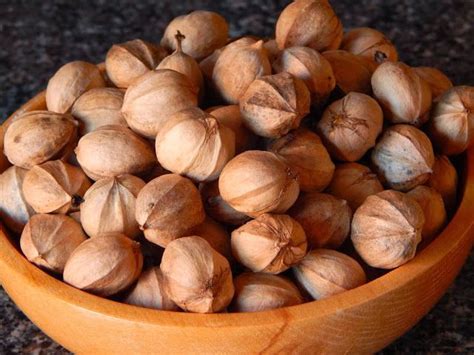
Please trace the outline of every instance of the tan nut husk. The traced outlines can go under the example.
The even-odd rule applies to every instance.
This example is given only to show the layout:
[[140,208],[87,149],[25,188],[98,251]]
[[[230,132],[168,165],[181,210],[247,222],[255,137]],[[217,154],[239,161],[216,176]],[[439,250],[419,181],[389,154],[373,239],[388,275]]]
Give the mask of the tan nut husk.
[[270,138],[278,138],[288,133],[290,130],[298,128],[302,119],[309,113],[310,107],[310,93],[304,82],[288,73],[284,72],[283,73],[261,77],[253,82],[249,87],[241,99],[240,106],[243,121],[248,128],[257,135]]
[[346,291],[361,286],[367,282],[366,276],[364,271],[357,261],[350,257],[334,250],[324,249],[317,249],[310,252],[298,265],[293,268],[293,272],[299,285],[316,300],[323,299]]
[[274,70],[278,73],[287,72],[304,81],[311,94],[311,101],[314,106],[322,106],[325,102],[336,85],[336,80],[331,65],[328,60],[312,48],[304,47],[293,47],[283,50],[278,58],[273,64]]
[[326,149],[318,135],[305,128],[299,128],[276,140],[272,141],[269,145],[268,150],[274,153],[286,163],[296,175],[301,191],[321,191],[325,189],[331,181],[335,167]]
[[443,198],[446,209],[449,212],[454,212],[457,201],[457,195],[458,175],[455,168],[447,156],[441,155],[435,157],[435,162],[432,169],[433,171],[430,177],[426,183],[426,185],[431,187],[440,193]]
[[207,216],[203,223],[194,228],[191,232],[192,236],[193,235],[199,236],[207,241],[211,246],[214,249],[220,254],[227,258],[230,261],[232,257],[230,241],[230,236],[226,229],[220,224],[208,217]]
[[428,121],[432,98],[430,86],[419,76],[414,69],[401,62],[384,62],[375,71],[372,76],[371,81],[373,92],[375,97],[379,102],[384,110],[385,115],[388,120],[393,123],[407,123],[419,126]]
[[252,273],[248,272],[240,275],[234,279],[235,295],[230,307],[233,312],[255,312],[264,311],[301,304],[304,300],[298,288],[287,278],[280,276],[262,273]]
[[223,106],[212,107],[206,110],[211,116],[215,117],[217,121],[221,124],[226,126],[232,129],[235,135],[235,139],[236,151],[237,154],[247,150],[251,149],[256,145],[257,137],[244,125],[240,111],[239,105],[227,105]]
[[278,274],[285,271],[292,266],[298,263],[303,258],[306,253],[308,245],[305,233],[301,225],[295,220],[287,215],[267,214],[263,214],[255,219],[248,222],[231,233],[231,242],[232,252],[237,261],[254,272],[261,272],[273,274]]
[[352,224],[351,239],[356,250],[365,262],[370,266],[385,269],[393,269],[411,260],[415,255],[417,246],[421,240],[421,232],[425,221],[423,211],[419,204],[413,199],[405,194],[394,190],[386,190],[375,195],[369,196],[362,205],[358,208],[353,217]]
[[474,86],[456,86],[449,90],[438,99],[433,108],[429,125],[429,134],[435,146],[445,155],[453,155],[460,154],[474,144]]
[[238,104],[247,89],[254,80],[262,76],[271,74],[271,66],[266,51],[263,47],[263,41],[260,40],[252,44],[246,45],[235,45],[225,48],[217,60],[214,66],[212,80],[215,88],[224,101],[231,104]]
[[0,175],[0,214],[2,223],[15,232],[20,234],[29,219],[36,212],[28,204],[26,201],[22,191],[22,186],[27,170],[16,166],[11,166]]
[[162,59],[168,55],[167,50],[158,45],[147,42],[140,39],[136,39],[126,42],[113,45],[107,53],[105,64],[107,74],[110,80],[119,88],[127,88],[136,80],[145,74],[155,69]]
[[231,269],[227,259],[214,250],[203,238],[196,236],[191,236],[178,239],[170,243],[165,250],[160,266],[166,281],[170,297],[178,306],[186,311],[201,313],[212,313],[221,311],[231,303],[234,292]]
[[434,189],[427,186],[418,186],[407,193],[407,195],[415,200],[421,207],[424,213],[425,221],[421,232],[423,241],[430,240],[437,236],[446,223],[447,216],[442,196]]
[[120,176],[100,179],[93,184],[84,196],[84,201],[81,205],[81,220],[82,226],[87,234],[91,237],[95,237],[102,234],[111,233],[123,233],[134,240],[140,233],[139,226],[135,219],[135,205],[137,196],[139,192],[145,185],[144,181],[134,176],[125,174]]
[[159,267],[152,267],[141,274],[136,284],[127,295],[124,300],[125,303],[147,308],[172,311],[178,310],[177,306],[170,298],[168,294],[165,282],[164,277]]
[[367,95],[361,93],[351,92],[341,99],[334,102],[327,107],[317,125],[317,129],[321,136],[332,157],[340,160],[353,162],[361,159],[369,149],[375,146],[376,140],[383,128],[383,113],[381,108],[377,101]]
[[80,61],[73,61],[62,66],[51,78],[48,83],[46,91],[46,103],[49,111],[60,113],[65,113],[69,111],[77,99],[85,92],[93,88],[102,87],[106,86],[105,80],[97,66],[91,63]]
[[343,50],[333,50],[322,53],[322,54],[329,62],[332,68],[336,82],[337,87],[345,94],[352,92],[358,92],[366,94],[370,94],[372,92],[371,83],[372,69],[370,65],[360,57]]
[[289,215],[301,224],[306,234],[309,247],[316,248],[323,248],[336,249],[340,247],[349,235],[352,215],[352,212],[346,201],[325,193],[312,192],[312,193],[301,194],[294,206],[288,211]]
[[214,181],[203,184],[200,185],[200,190],[205,210],[211,217],[220,222],[233,225],[240,225],[244,223],[249,220],[249,217],[241,212],[237,211],[226,202],[223,199],[220,194],[218,184],[218,180]]
[[390,40],[382,33],[374,29],[366,27],[359,28],[355,28],[345,34],[342,41],[341,48],[342,49],[364,58],[369,61],[374,65],[378,65],[386,61],[390,61],[394,62],[398,61],[398,54],[396,48]]
[[431,89],[432,95],[433,100],[435,100],[441,95],[453,87],[453,83],[451,81],[443,72],[436,68],[432,67],[415,67],[414,70],[421,78],[427,82]]
[[190,180],[175,174],[166,174],[154,179],[148,183],[142,188],[137,197],[135,211],[136,220],[148,240],[165,248],[174,239],[187,235],[194,228],[204,221],[205,215],[200,195],[198,190]]
[[184,35],[178,30],[175,35],[176,41],[176,50],[170,55],[164,58],[157,67],[156,69],[169,69],[174,70],[186,76],[195,87],[199,88],[201,96],[203,93],[204,85],[203,76],[199,65],[195,59],[189,55],[183,52],[182,47],[182,43],[186,43],[186,36]]
[[193,85],[189,79],[184,75],[173,70],[165,69],[161,69],[147,73],[133,83],[127,90],[125,94],[122,112],[129,126],[135,131],[148,138],[154,139],[161,128],[172,115],[182,110],[197,106],[197,96],[199,89]]
[[4,152],[11,163],[25,169],[29,169],[35,165],[41,164],[49,160],[58,159],[66,159],[70,154],[76,142],[77,134],[77,127],[78,123],[69,114],[61,114],[45,111],[30,111],[18,117],[11,122],[5,133]]
[[376,172],[383,183],[393,189],[403,191],[407,191],[427,181],[431,174],[435,159],[431,142],[424,132],[410,125],[395,125],[386,130],[372,152],[371,158]]
[[[229,48],[236,46],[245,46],[252,45],[258,41],[252,37],[242,37],[231,42],[225,46],[215,50],[214,52],[200,61],[199,65],[203,75],[207,81],[212,81],[212,77],[215,65],[219,57],[222,53],[224,49]],[[213,84],[208,82],[207,84]]]
[[22,233],[20,241],[21,250],[29,261],[42,268],[62,275],[66,263],[72,253],[80,244],[87,239],[81,228],[81,225],[68,216],[62,215],[36,214],[30,218]]
[[221,173],[219,181],[219,190],[223,199],[232,207],[237,210],[250,216],[255,217],[267,212],[280,213],[284,213],[297,199],[299,192],[299,186],[295,175],[286,164],[283,163],[274,153],[262,151],[247,151],[237,156],[228,163]]
[[197,181],[211,181],[217,178],[226,164],[235,155],[235,136],[233,130],[224,125],[219,124],[215,118],[196,107],[181,111],[173,115],[161,129],[157,136],[155,144],[156,155],[160,164],[167,170],[190,178]]
[[109,125],[100,127],[94,131],[87,134],[81,138],[75,151],[79,164],[87,175],[94,180],[126,174],[139,175],[148,172],[153,166],[157,164],[155,155],[152,148],[148,142],[127,128],[119,125]]
[[376,174],[371,171],[369,167],[363,165],[358,163],[346,163],[336,166],[332,181],[328,187],[327,192],[341,199],[346,200],[353,211],[355,211],[365,200],[368,196],[376,194],[384,190],[383,187]]
[[176,42],[174,37],[178,30],[182,32],[186,37],[187,41],[183,42],[183,52],[196,59],[201,59],[209,55],[214,51],[222,47],[227,43],[228,35],[228,25],[225,19],[220,15],[214,12],[198,10],[175,18],[168,24],[163,37],[161,41],[161,45],[172,50],[176,50]]
[[81,169],[59,160],[51,161],[35,166],[26,173],[22,187],[25,198],[28,204],[38,213],[55,213],[66,214],[70,212],[77,211],[84,195],[90,186],[90,181]]
[[278,45],[280,49],[297,46],[303,46],[310,47],[318,51],[330,50],[339,48],[343,35],[343,28],[341,22],[327,0],[299,0],[291,3],[284,9],[277,20],[275,34]]
[[95,88],[86,92],[79,97],[73,105],[71,114],[81,122],[80,130],[82,135],[86,134],[93,131],[99,127],[106,125],[117,125],[128,126],[121,112],[122,105],[123,103],[124,91],[116,88]]
[[140,250],[140,244],[134,241],[122,234],[106,234],[85,241],[76,248],[66,263],[63,276],[65,282],[79,289],[104,297],[110,296],[118,293],[126,289],[134,283],[138,278],[141,272],[143,263],[143,257]]

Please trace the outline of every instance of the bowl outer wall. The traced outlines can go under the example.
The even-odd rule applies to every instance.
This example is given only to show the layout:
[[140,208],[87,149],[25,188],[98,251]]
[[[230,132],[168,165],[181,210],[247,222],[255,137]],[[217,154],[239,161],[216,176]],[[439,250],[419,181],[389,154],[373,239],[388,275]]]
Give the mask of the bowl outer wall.
[[[50,276],[28,262],[12,244],[4,229],[0,229],[0,282],[11,298],[26,315],[49,336],[66,348],[76,353],[247,353],[371,353],[383,348],[410,329],[433,307],[453,281],[464,263],[472,247],[474,239],[473,215],[471,209],[474,205],[474,147],[467,152],[465,185],[461,203],[454,217],[442,233],[410,262],[363,286],[324,300],[266,312],[234,314],[213,314],[205,315],[151,310],[119,303],[82,292]],[[13,114],[7,123],[20,112],[45,108],[44,92],[39,94]]]

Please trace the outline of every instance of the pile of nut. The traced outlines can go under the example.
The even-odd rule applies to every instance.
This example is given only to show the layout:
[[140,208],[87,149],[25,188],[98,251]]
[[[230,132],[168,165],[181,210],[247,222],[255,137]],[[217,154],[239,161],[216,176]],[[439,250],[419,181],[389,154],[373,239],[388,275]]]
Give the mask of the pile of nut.
[[18,115],[3,126],[0,186],[0,209],[3,223],[20,236],[20,248],[28,260],[80,290],[149,308],[206,313],[262,311],[322,299],[367,283],[367,270],[396,268],[412,259],[417,251],[437,236],[456,206],[457,173],[447,156],[463,153],[474,141],[474,87],[453,85],[437,68],[411,67],[399,61],[396,48],[381,32],[370,28],[359,28],[343,33],[343,26],[327,0],[296,0],[285,7],[276,24],[275,39],[264,40],[253,36],[229,39],[227,21],[215,12],[197,11],[175,18],[167,27],[160,45],[138,39],[112,46],[107,53],[104,68],[80,60],[63,65],[50,79],[46,91],[47,111],[31,111]]

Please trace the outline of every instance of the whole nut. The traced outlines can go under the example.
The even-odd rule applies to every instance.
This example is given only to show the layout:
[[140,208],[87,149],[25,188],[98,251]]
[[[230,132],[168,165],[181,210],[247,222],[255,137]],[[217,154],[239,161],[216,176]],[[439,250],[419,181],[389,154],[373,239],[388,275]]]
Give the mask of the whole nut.
[[312,48],[304,47],[293,47],[284,49],[278,58],[273,64],[274,70],[279,73],[283,72],[287,72],[291,74],[295,77],[304,81],[311,94],[311,101],[314,106],[320,106],[325,103],[330,94],[335,87],[336,81],[331,65],[328,60]]
[[455,168],[447,156],[441,155],[435,157],[435,162],[432,168],[433,172],[426,183],[426,185],[430,186],[440,193],[443,198],[446,209],[450,212],[453,212],[456,206],[457,198],[457,194],[458,176]]
[[351,239],[357,252],[367,264],[373,267],[385,269],[393,269],[411,260],[415,255],[417,246],[421,240],[421,232],[425,221],[423,211],[419,204],[413,199],[405,194],[392,190],[386,190],[375,195],[369,196],[354,214],[352,224]]
[[171,242],[164,251],[163,258],[160,266],[166,281],[170,297],[178,306],[186,311],[201,313],[210,313],[222,311],[231,301],[234,294],[231,269],[227,259],[214,250],[204,239],[197,236],[191,236],[178,239]]
[[230,261],[232,257],[230,241],[230,236],[226,229],[221,225],[215,221],[208,217],[207,216],[203,223],[194,228],[191,232],[192,236],[193,235],[199,236],[204,239],[210,244],[212,248],[225,257]]
[[184,236],[204,221],[205,215],[200,195],[198,190],[190,180],[175,174],[166,174],[154,179],[145,185],[140,191],[137,197],[135,206],[135,217],[140,227],[144,232],[146,238],[150,241],[163,247],[165,247],[174,239]]
[[117,125],[128,126],[121,112],[123,101],[124,93],[122,90],[115,88],[95,88],[86,92],[79,97],[73,105],[71,113],[76,118],[82,123],[80,131],[82,135],[86,134],[93,131],[99,127],[106,125]]
[[119,125],[109,125],[100,127],[94,131],[87,134],[80,139],[75,151],[78,162],[86,174],[93,180],[127,174],[139,175],[148,172],[156,164],[156,158],[152,148],[147,141],[137,135],[127,128]]
[[284,9],[277,20],[275,34],[278,45],[280,49],[297,46],[303,46],[310,47],[318,51],[337,49],[340,45],[343,35],[343,29],[342,24],[327,0],[299,0],[291,3]]
[[427,82],[420,77],[414,69],[401,62],[384,62],[375,71],[372,76],[371,81],[373,92],[376,98],[383,108],[387,119],[393,123],[407,123],[419,126],[428,121],[432,99],[431,90]]
[[310,251],[303,260],[293,268],[293,272],[299,285],[315,299],[320,300],[360,286],[367,282],[364,271],[357,261],[346,255],[335,250],[323,249],[318,249]]
[[87,234],[92,237],[108,233],[122,233],[133,239],[137,238],[140,232],[138,224],[135,219],[135,205],[137,196],[139,192],[145,185],[144,181],[134,176],[125,174],[119,176],[101,179],[95,182],[87,191],[84,197],[84,202],[80,205],[81,213],[81,220],[82,226]]
[[244,273],[234,278],[235,295],[230,307],[233,312],[256,312],[269,310],[296,305],[303,303],[303,298],[299,290],[291,281],[284,277],[280,276],[262,273]]
[[60,113],[65,113],[69,111],[77,99],[85,92],[93,88],[102,87],[106,86],[105,80],[97,66],[91,63],[80,61],[73,61],[62,66],[51,78],[48,83],[46,91],[46,103],[49,111]]
[[358,163],[346,163],[336,166],[332,181],[328,187],[327,192],[341,199],[346,200],[353,211],[355,211],[365,200],[368,196],[376,194],[384,190],[382,185],[377,176],[368,167]]
[[78,223],[68,216],[62,215],[36,214],[30,218],[22,233],[20,241],[21,250],[29,261],[44,269],[60,274],[62,274],[66,263],[72,253],[86,238],[79,223]]
[[75,249],[66,263],[63,276],[65,282],[77,288],[96,295],[107,297],[118,293],[126,289],[134,283],[138,278],[141,272],[143,263],[143,257],[140,251],[140,244],[121,234],[116,233],[112,234],[107,234],[86,240]]
[[238,104],[247,89],[254,80],[262,76],[271,74],[271,66],[266,51],[263,47],[263,40],[253,43],[255,44],[231,46],[225,48],[218,58],[213,69],[212,81],[214,86],[219,94],[228,104]]
[[371,158],[375,169],[381,181],[391,188],[396,190],[407,191],[417,186],[426,182],[430,177],[435,160],[432,146],[428,137],[420,130],[410,125],[395,125],[386,130],[372,152]]
[[474,144],[474,86],[457,86],[449,90],[439,98],[433,108],[429,125],[429,134],[435,146],[445,155],[453,155],[460,154]]
[[226,126],[233,130],[235,137],[235,149],[237,154],[247,150],[252,149],[255,145],[257,137],[245,127],[242,118],[240,111],[239,105],[228,105],[224,106],[211,107],[205,111],[211,115],[211,116],[215,117],[218,123]]
[[443,72],[436,68],[432,67],[416,67],[413,68],[418,75],[429,84],[432,94],[432,98],[435,100],[441,95],[454,86],[451,81]]
[[217,178],[226,164],[235,155],[235,136],[232,130],[226,126],[221,124],[213,117],[196,107],[181,111],[171,116],[166,124],[160,129],[155,142],[156,155],[160,164],[166,169],[177,174],[184,175],[196,181],[211,181]]
[[83,197],[87,190],[91,184],[87,177],[81,169],[59,160],[51,161],[35,166],[26,173],[22,187],[25,198],[28,204],[38,213],[57,213],[66,214],[78,210]]
[[[243,47],[254,44],[258,41],[252,37],[242,37],[233,41],[232,41],[225,46],[215,50],[214,52],[199,62],[199,65],[204,76],[207,80],[212,81],[212,77],[215,65],[219,57],[222,53],[224,49],[229,48],[236,46],[243,46]],[[212,83],[208,83],[212,85]]]
[[177,306],[170,298],[167,291],[163,274],[159,267],[154,267],[144,271],[140,276],[136,284],[127,295],[124,300],[125,303],[142,307],[163,310],[175,311],[179,309]]
[[352,92],[358,92],[366,94],[370,94],[372,92],[371,83],[372,69],[370,65],[360,57],[344,50],[333,50],[322,53],[322,54],[328,61],[332,67],[337,87],[345,94]]
[[252,82],[245,93],[242,97],[240,103],[240,108],[243,120],[247,127],[256,134],[264,137],[273,138],[278,138],[288,133],[290,130],[298,128],[302,119],[309,113],[310,107],[310,94],[304,82],[288,73],[284,72],[283,73],[261,77]]
[[359,28],[355,28],[345,34],[342,41],[341,48],[342,49],[362,57],[366,59],[375,65],[377,65],[386,61],[390,61],[394,62],[398,61],[398,54],[396,49],[392,42],[382,33],[374,29],[366,27]]
[[435,189],[425,186],[418,186],[406,194],[415,200],[421,207],[424,213],[425,221],[421,233],[423,241],[430,241],[437,236],[446,223],[447,215],[442,197]]
[[165,69],[161,69],[147,73],[134,82],[127,90],[125,94],[122,112],[129,126],[135,131],[148,138],[155,139],[158,132],[171,115],[185,109],[197,106],[197,96],[199,89],[193,85],[186,76],[173,70]]
[[162,59],[168,55],[167,50],[157,45],[138,39],[113,45],[107,53],[105,64],[107,74],[110,80],[119,88],[127,88],[137,79],[155,69]]
[[175,36],[176,40],[176,50],[170,55],[164,58],[157,67],[156,69],[169,69],[174,70],[186,76],[192,84],[200,90],[200,94],[203,94],[204,85],[203,76],[199,65],[194,58],[187,54],[183,52],[182,43],[187,42],[183,40],[187,38],[178,30]]
[[12,166],[5,170],[0,176],[0,212],[1,220],[5,225],[16,233],[20,233],[29,219],[36,212],[28,204],[26,201],[22,191],[22,186],[27,170],[16,166]]
[[232,207],[225,201],[223,199],[220,194],[218,184],[218,180],[214,181],[203,184],[200,185],[200,190],[205,210],[214,219],[223,223],[234,225],[240,225],[244,223],[250,219],[248,216],[236,210]]
[[361,93],[351,92],[343,98],[334,102],[327,107],[317,124],[317,128],[332,157],[340,160],[353,162],[361,159],[369,149],[375,146],[376,140],[383,128],[383,113],[378,103],[374,99],[367,95]]
[[232,252],[234,256],[241,264],[255,272],[262,272],[276,274],[283,272],[300,261],[306,253],[307,249],[307,241],[305,233],[301,225],[288,215],[281,215],[263,214],[255,219],[248,222],[231,233],[231,242]]
[[339,199],[331,195],[323,193],[313,192],[302,194],[298,199],[294,206],[289,210],[288,214],[301,224],[306,234],[309,247],[316,248],[328,248],[335,249],[339,248],[349,235],[352,215],[352,211],[345,200]]
[[223,199],[232,207],[238,211],[253,217],[260,215],[267,212],[280,213],[284,213],[297,199],[299,192],[299,186],[293,172],[274,153],[261,151],[247,151],[237,156],[228,163],[223,170],[220,176],[219,183],[219,190]]
[[187,37],[187,41],[183,43],[183,52],[196,59],[200,59],[209,55],[215,50],[222,47],[226,44],[228,36],[228,25],[225,19],[220,15],[214,12],[198,10],[175,18],[168,25],[161,41],[161,45],[176,51],[176,43],[174,37],[178,30],[182,32]]
[[30,111],[18,117],[11,122],[5,133],[4,152],[11,163],[20,167],[27,169],[50,160],[57,159],[67,158],[71,152],[76,141],[77,135],[77,127],[78,123],[69,115],[65,114],[61,114],[45,111]]
[[335,167],[326,149],[318,135],[305,128],[299,128],[278,139],[271,142],[268,148],[268,150],[274,153],[286,163],[296,175],[301,190],[306,192],[311,191],[321,191],[325,189],[331,181]]

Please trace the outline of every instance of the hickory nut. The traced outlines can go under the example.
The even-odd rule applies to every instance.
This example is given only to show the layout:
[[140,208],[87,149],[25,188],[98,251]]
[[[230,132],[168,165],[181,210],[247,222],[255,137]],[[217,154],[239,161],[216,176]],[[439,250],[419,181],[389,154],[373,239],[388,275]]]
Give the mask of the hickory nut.
[[263,214],[233,231],[231,237],[231,244],[234,257],[243,265],[255,272],[262,272],[274,274],[281,273],[300,261],[305,255],[307,248],[307,242],[305,232],[299,223],[292,218],[286,215],[281,215]]
[[274,153],[262,151],[247,151],[237,156],[228,163],[223,170],[220,176],[219,183],[219,190],[223,199],[232,207],[238,211],[254,217],[267,212],[280,213],[284,213],[297,199],[299,192],[299,186],[295,175]]
[[357,252],[368,265],[379,268],[390,269],[397,267],[411,260],[415,255],[417,246],[421,240],[421,233],[425,220],[422,208],[415,200],[403,193],[392,190],[386,190],[375,195],[369,196],[353,215],[351,238]]

